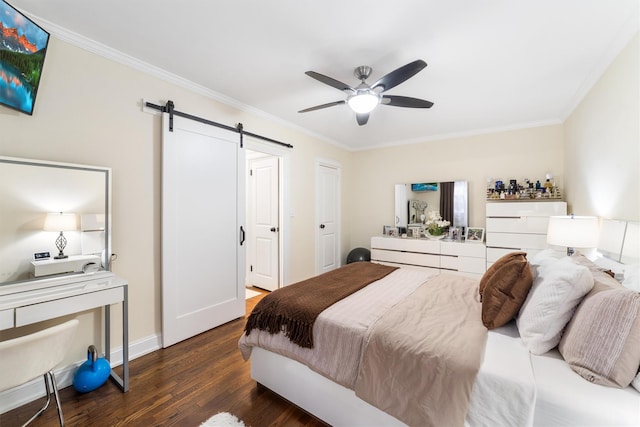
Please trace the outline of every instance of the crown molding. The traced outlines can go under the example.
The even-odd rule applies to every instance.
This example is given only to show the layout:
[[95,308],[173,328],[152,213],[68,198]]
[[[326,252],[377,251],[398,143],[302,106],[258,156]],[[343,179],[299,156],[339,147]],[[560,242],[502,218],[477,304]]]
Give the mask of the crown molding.
[[241,102],[235,99],[220,93],[160,68],[89,38],[69,30],[57,24],[29,14],[32,19],[38,22],[55,38],[97,55],[158,78],[185,89],[241,111],[255,115],[271,122],[275,122],[285,127],[346,150],[353,151],[350,147],[304,128]]

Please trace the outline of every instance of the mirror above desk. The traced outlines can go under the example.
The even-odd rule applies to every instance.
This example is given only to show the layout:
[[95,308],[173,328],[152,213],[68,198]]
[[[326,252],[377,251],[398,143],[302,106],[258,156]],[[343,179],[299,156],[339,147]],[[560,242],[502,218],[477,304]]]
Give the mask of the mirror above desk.
[[110,239],[110,204],[111,170],[107,168],[5,157],[0,157],[0,174],[4,179],[0,181],[0,254],[0,284],[20,282],[68,274],[79,274],[109,269]]
[[399,228],[405,228],[411,225],[424,223],[429,211],[437,211],[446,220],[450,221],[453,227],[464,228],[468,227],[468,181],[444,181],[440,182],[424,181],[415,183],[395,184],[395,226]]

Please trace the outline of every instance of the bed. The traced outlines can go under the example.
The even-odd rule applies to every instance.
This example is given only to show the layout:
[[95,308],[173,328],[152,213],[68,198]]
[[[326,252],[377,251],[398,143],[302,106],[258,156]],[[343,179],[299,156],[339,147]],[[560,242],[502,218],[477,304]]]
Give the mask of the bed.
[[[538,268],[538,274],[532,281],[530,295],[543,293],[541,281],[561,269],[563,275],[573,270],[588,282],[590,277],[595,277],[576,300],[561,331],[567,331],[560,345],[547,342],[548,335],[539,340],[539,324],[532,328],[525,321],[536,301],[528,295],[521,305],[522,314],[486,332],[462,340],[475,340],[473,346],[481,349],[478,367],[466,396],[458,394],[449,400],[464,401],[463,417],[459,418],[460,408],[451,409],[453,422],[444,422],[437,412],[449,411],[446,401],[451,385],[436,391],[437,396],[422,384],[411,384],[417,390],[397,388],[397,382],[410,382],[411,378],[401,377],[413,371],[421,383],[426,369],[405,355],[382,359],[382,366],[369,366],[369,349],[377,339],[376,330],[396,313],[430,304],[429,299],[452,298],[438,294],[440,288],[473,289],[476,296],[479,280],[454,275],[404,269],[397,269],[346,296],[319,313],[313,324],[312,346],[296,344],[281,331],[276,334],[255,328],[240,338],[239,346],[244,358],[251,361],[251,376],[259,383],[331,425],[339,426],[454,425],[483,426],[640,426],[640,392],[614,374],[593,377],[590,368],[579,368],[582,349],[572,347],[590,340],[582,338],[581,324],[594,315],[588,309],[614,285],[618,294],[630,295],[625,287],[609,284],[594,284],[612,279],[599,264],[582,257],[567,261],[550,252],[531,260],[532,271]],[[631,338],[624,343],[625,363],[635,365],[634,376],[640,366],[640,342],[636,342],[635,328],[640,332],[640,313],[636,310],[637,321],[631,323]],[[605,261],[620,276],[626,268],[620,262],[622,251],[618,251],[618,259]],[[406,320],[404,326],[389,335],[405,336]],[[442,379],[427,376],[429,383],[439,383]],[[466,382],[469,377],[455,378],[453,382]],[[637,259],[627,253],[626,261]],[[458,314],[462,309],[458,307],[450,310]],[[468,310],[482,310],[482,301],[479,306]],[[416,414],[416,407],[427,412]],[[399,408],[406,403],[414,408]],[[388,364],[389,372],[380,372]],[[443,365],[458,364],[447,360]],[[429,341],[439,339],[427,335]],[[394,364],[395,358],[404,362]],[[420,359],[425,359],[419,348]],[[610,383],[623,381],[623,385]],[[570,262],[573,267],[561,264]],[[450,337],[458,334],[447,332]]]

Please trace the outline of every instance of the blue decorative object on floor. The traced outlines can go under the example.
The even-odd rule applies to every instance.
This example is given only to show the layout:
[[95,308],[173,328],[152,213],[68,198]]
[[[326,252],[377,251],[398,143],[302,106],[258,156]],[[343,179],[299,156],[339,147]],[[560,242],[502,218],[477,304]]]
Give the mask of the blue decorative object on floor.
[[369,249],[359,247],[361,248],[356,248],[351,250],[347,257],[347,264],[355,262],[361,262],[370,261],[371,258]]
[[111,368],[109,362],[103,358],[98,358],[97,350],[94,345],[89,345],[87,352],[87,361],[82,364],[77,370],[73,379],[73,387],[79,392],[84,393],[92,391],[104,384],[110,375]]

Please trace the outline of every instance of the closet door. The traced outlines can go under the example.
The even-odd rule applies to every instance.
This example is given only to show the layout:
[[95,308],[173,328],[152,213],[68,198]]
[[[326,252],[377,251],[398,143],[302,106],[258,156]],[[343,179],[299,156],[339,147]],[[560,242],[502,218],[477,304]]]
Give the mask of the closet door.
[[181,117],[173,116],[173,131],[169,131],[169,116],[163,113],[162,190],[162,322],[163,348],[244,315],[245,311],[244,273],[245,269],[244,248],[242,244],[244,224],[244,149],[240,148],[238,134]]

